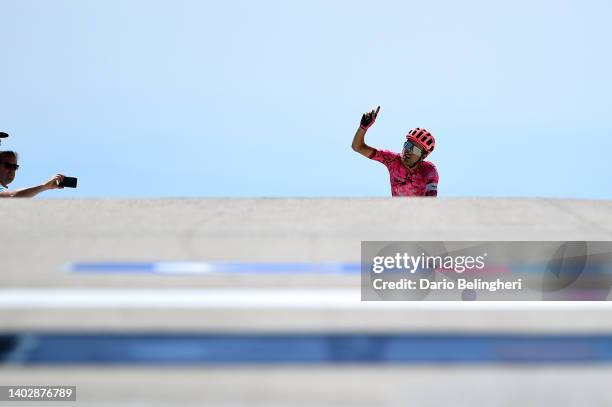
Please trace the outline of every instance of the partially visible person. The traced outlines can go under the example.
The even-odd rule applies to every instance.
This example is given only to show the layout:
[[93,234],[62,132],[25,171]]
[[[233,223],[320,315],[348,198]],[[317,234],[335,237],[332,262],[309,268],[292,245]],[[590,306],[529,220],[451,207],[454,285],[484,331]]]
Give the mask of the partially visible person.
[[389,172],[392,196],[426,196],[433,197],[437,196],[437,189],[439,177],[435,165],[424,159],[435,149],[435,140],[432,134],[426,129],[418,128],[411,130],[406,136],[401,154],[386,150],[380,150],[365,144],[365,135],[367,131],[374,123],[380,110],[380,105],[378,108],[362,115],[361,122],[352,142],[352,149],[366,157],[380,162],[386,166]]
[[46,190],[62,188],[60,185],[64,177],[62,174],[57,174],[44,183],[37,186],[15,190],[8,190],[8,186],[14,179],[19,166],[17,162],[18,154],[13,151],[0,151],[0,198],[22,197],[27,198],[33,197]]

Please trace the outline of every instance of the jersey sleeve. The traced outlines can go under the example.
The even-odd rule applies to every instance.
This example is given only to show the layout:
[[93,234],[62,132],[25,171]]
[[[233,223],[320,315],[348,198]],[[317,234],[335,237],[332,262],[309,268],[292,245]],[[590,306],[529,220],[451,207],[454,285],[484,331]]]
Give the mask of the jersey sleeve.
[[432,163],[431,166],[427,173],[425,189],[425,196],[437,197],[437,189],[439,178],[437,170],[435,166]]
[[388,169],[391,164],[394,161],[400,158],[400,154],[387,150],[382,150],[376,149],[375,153],[369,158],[371,159],[380,162],[386,166]]

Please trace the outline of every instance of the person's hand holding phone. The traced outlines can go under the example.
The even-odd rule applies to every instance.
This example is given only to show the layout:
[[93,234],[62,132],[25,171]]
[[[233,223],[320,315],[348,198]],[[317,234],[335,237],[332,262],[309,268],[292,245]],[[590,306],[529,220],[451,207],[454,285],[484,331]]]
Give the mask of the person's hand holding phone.
[[55,189],[60,189],[64,187],[60,185],[63,183],[64,176],[63,174],[57,174],[51,178],[46,182],[42,185],[48,190]]
[[77,188],[77,178],[64,176],[63,174],[57,174],[50,179],[42,185],[46,190],[53,189],[62,189],[67,187],[70,188]]

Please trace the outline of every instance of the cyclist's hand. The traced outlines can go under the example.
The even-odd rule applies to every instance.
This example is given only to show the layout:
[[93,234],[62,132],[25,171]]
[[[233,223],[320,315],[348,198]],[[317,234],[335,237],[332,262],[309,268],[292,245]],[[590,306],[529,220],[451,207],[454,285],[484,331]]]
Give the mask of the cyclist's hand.
[[373,125],[376,119],[380,109],[380,106],[378,106],[377,109],[363,114],[361,119],[360,128],[366,130],[371,126]]

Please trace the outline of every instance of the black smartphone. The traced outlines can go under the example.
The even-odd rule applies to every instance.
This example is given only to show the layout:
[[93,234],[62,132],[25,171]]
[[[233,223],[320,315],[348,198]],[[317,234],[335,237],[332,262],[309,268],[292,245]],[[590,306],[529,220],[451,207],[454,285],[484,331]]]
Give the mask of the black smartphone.
[[77,187],[77,178],[73,177],[69,177],[65,176],[63,179],[63,180],[59,185],[60,187],[75,188]]

